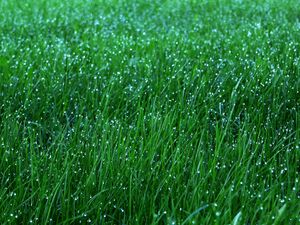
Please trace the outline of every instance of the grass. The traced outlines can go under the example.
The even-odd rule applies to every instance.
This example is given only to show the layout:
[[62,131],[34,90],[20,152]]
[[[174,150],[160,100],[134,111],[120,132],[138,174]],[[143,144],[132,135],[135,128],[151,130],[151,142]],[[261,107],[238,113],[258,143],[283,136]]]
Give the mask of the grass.
[[211,1],[181,0],[110,0],[106,1],[14,0],[1,0],[0,5],[0,161],[0,224],[243,224],[300,224],[299,188],[300,156],[300,43],[300,2],[296,0],[285,1],[215,0]]

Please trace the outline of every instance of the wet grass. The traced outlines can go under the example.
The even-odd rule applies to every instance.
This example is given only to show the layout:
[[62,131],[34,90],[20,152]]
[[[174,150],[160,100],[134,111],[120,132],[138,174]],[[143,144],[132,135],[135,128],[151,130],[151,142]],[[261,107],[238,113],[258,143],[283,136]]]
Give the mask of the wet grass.
[[64,1],[2,0],[0,6],[0,224],[214,224],[299,224],[300,118],[300,55],[300,4],[297,0],[283,1],[236,1],[230,0],[210,1],[174,0],[82,1],[76,0]]

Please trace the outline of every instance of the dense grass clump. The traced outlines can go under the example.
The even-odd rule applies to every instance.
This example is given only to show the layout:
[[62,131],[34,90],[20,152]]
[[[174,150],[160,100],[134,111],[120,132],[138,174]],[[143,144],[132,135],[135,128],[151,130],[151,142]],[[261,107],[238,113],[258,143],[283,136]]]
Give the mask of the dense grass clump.
[[285,1],[277,0],[208,0],[204,1],[188,0],[70,0],[66,1],[56,0],[1,0],[0,5],[0,219],[0,224],[205,224],[300,224],[300,112],[300,2],[296,0]]

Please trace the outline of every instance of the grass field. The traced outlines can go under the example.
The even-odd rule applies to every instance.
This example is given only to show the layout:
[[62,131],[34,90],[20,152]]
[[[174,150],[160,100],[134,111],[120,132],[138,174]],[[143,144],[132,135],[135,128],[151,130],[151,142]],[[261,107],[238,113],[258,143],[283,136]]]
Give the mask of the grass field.
[[0,224],[186,224],[300,224],[300,1],[266,0],[106,0],[38,0],[0,0]]

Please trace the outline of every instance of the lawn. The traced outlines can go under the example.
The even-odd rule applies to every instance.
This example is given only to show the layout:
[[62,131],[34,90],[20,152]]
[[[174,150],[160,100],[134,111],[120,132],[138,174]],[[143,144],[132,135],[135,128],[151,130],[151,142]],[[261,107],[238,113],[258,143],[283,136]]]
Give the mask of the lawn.
[[0,224],[164,224],[168,225],[207,224],[231,225],[254,224],[300,224],[300,1],[295,0],[51,0],[0,0]]

